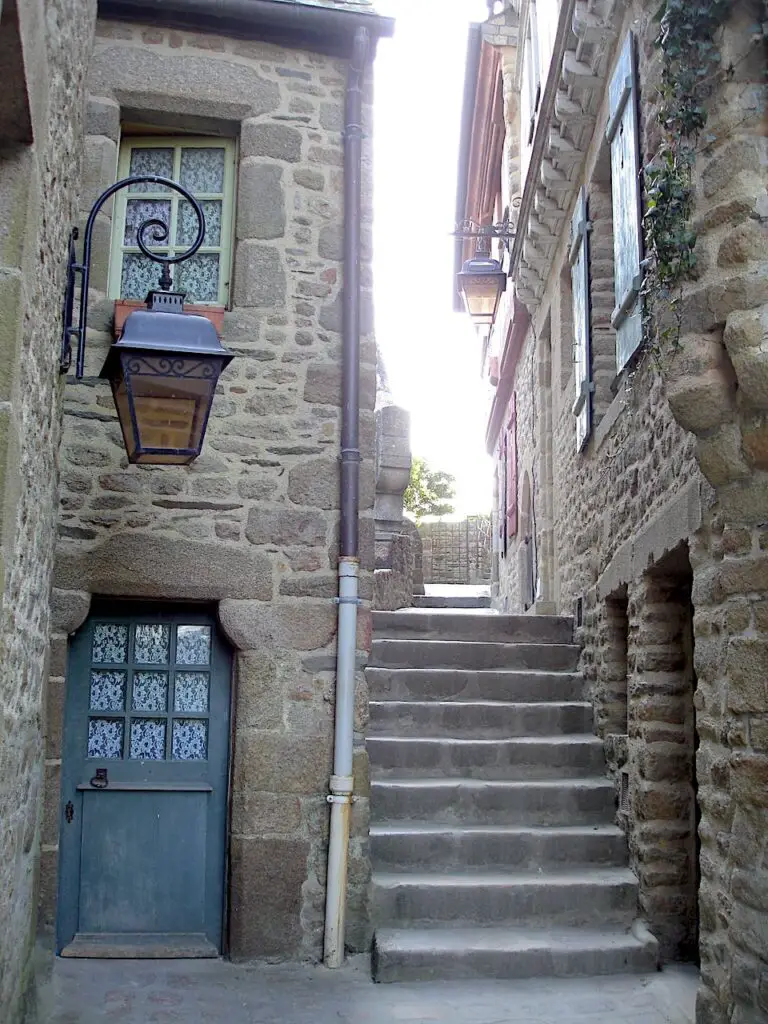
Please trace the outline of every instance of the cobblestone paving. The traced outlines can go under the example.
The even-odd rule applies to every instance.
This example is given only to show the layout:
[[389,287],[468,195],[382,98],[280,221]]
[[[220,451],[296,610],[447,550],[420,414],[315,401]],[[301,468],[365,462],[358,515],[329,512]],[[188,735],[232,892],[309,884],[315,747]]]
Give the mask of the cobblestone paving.
[[618,1024],[693,1024],[697,973],[685,968],[669,969],[656,975],[564,980],[542,979],[513,982],[492,981],[375,985],[369,979],[367,958],[358,958],[337,972],[310,965],[236,965],[219,961],[135,961],[59,960],[55,965],[40,1024],[283,1024]]

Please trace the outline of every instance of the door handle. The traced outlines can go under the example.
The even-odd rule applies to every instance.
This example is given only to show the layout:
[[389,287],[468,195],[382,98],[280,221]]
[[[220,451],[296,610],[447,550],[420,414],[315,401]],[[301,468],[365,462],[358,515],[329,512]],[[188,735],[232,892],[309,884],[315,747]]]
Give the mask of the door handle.
[[91,787],[99,789],[107,788],[108,784],[108,768],[97,768],[94,776],[90,780]]
[[74,816],[74,806],[72,801],[68,801],[65,807],[65,819],[67,823],[72,823]]

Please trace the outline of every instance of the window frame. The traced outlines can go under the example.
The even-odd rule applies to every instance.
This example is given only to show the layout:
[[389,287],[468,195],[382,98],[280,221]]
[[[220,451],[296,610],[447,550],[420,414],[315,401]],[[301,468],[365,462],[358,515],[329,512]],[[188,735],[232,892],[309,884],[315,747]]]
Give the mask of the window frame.
[[[172,135],[138,135],[122,137],[120,145],[118,163],[118,181],[130,175],[131,151],[135,149],[174,149],[172,180],[179,181],[182,149],[216,148],[225,150],[223,189],[221,193],[195,193],[195,199],[222,201],[221,234],[218,245],[212,246],[202,243],[199,253],[219,253],[219,284],[216,301],[202,301],[192,297],[189,303],[199,306],[229,308],[233,263],[237,147],[235,139],[209,136]],[[124,189],[115,194],[113,213],[108,281],[108,297],[113,300],[144,301],[135,297],[125,298],[121,289],[124,254],[141,254],[137,245],[125,246],[124,239],[127,204],[129,200],[139,198],[152,201],[171,199],[171,221],[169,226],[169,242],[156,248],[165,252],[179,252],[189,247],[170,242],[175,238],[179,203],[184,201],[180,193],[158,191],[134,192]],[[175,263],[170,269],[174,274]]]

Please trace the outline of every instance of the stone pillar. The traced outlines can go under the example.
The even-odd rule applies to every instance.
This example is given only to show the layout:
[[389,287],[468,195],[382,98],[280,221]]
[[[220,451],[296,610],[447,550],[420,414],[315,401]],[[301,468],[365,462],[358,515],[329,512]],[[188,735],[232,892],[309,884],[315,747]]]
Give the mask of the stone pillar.
[[385,405],[376,410],[376,476],[374,509],[375,529],[375,583],[374,604],[375,608],[392,610],[412,605],[413,592],[413,541],[405,529],[403,513],[403,494],[409,483],[411,464],[410,435],[410,417],[407,411],[395,405]]

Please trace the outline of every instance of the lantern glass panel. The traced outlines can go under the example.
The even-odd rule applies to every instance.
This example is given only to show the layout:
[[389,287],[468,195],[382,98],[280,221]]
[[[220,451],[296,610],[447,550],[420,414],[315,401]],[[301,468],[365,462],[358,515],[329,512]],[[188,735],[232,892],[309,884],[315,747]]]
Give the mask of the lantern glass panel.
[[113,384],[113,392],[130,462],[142,464],[187,464],[199,454],[220,369],[218,358],[182,357],[123,351],[120,355],[120,376]]
[[501,294],[498,274],[486,275],[464,274],[462,282],[462,291],[465,305],[468,313],[478,323],[492,323],[496,313]]

